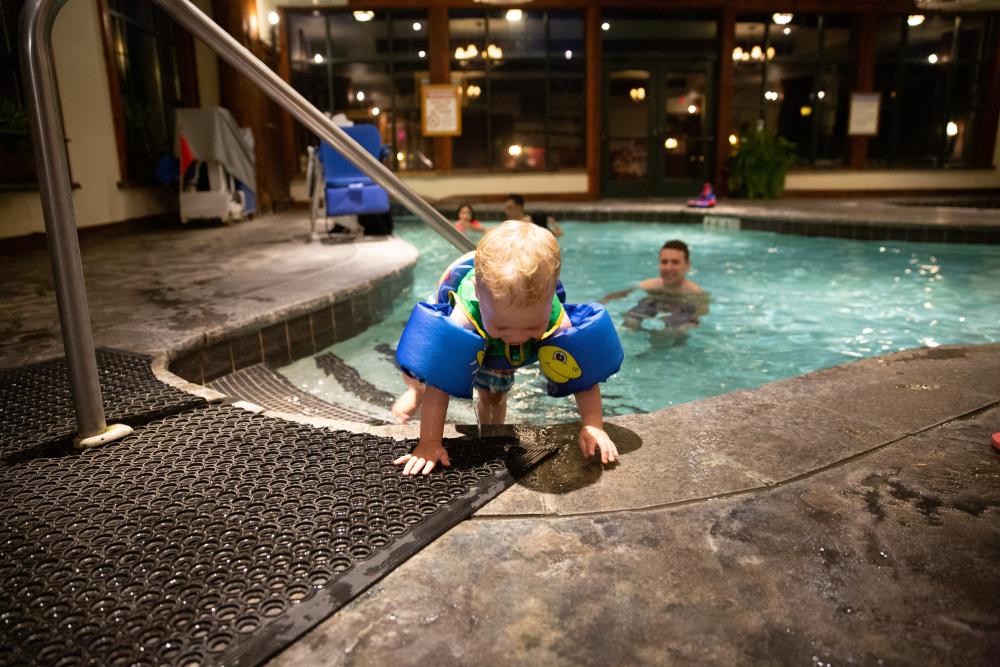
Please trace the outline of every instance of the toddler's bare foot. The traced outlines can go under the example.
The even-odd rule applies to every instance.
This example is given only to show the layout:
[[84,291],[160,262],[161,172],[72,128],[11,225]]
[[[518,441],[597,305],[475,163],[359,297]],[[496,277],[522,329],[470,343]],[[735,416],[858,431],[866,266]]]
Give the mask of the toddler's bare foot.
[[413,388],[408,388],[405,392],[398,397],[392,406],[391,411],[393,415],[399,423],[404,424],[409,422],[409,421],[419,408],[422,397],[418,391]]

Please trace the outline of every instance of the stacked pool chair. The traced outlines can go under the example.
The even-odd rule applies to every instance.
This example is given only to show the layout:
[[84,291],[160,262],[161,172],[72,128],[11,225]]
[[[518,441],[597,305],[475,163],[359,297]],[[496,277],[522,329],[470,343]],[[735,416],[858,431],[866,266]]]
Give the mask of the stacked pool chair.
[[[327,241],[338,241],[349,240],[363,233],[358,217],[379,214],[387,214],[391,208],[388,193],[360,171],[329,144],[323,141],[317,150],[311,149],[310,172],[307,176],[312,204],[311,208],[312,238]],[[357,124],[340,128],[376,159],[381,160],[388,148],[382,144],[378,128],[369,124]],[[317,232],[317,222],[321,217],[325,222],[325,231]]]
[[180,216],[182,222],[200,219],[217,220],[227,223],[252,217],[256,210],[256,170],[253,135],[248,128],[240,128],[229,111],[220,107],[178,108],[176,112],[175,148],[179,155],[180,195]]

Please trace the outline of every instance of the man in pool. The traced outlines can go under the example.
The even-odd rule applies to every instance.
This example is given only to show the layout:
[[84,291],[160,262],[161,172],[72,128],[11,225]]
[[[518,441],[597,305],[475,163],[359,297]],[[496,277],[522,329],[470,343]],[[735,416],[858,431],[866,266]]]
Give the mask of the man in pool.
[[699,325],[699,317],[708,313],[708,296],[700,287],[686,276],[690,268],[690,253],[687,244],[679,240],[670,240],[663,245],[659,254],[659,276],[644,280],[627,289],[608,294],[600,301],[604,303],[624,297],[638,289],[644,290],[647,295],[625,314],[624,325],[631,328],[642,328],[645,321],[655,317],[662,321],[664,331],[681,335]]

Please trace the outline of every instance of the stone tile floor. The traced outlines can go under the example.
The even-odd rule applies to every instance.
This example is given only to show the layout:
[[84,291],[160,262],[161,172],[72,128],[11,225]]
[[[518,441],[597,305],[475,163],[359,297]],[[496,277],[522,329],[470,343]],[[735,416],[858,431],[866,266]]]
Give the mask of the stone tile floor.
[[[417,262],[417,252],[411,245],[391,237],[332,245],[309,241],[308,213],[294,210],[228,226],[191,225],[168,228],[158,227],[105,239],[85,235],[81,247],[96,345],[154,354],[194,346],[207,334],[278,321],[314,304],[317,308],[332,297]],[[0,367],[18,365],[63,354],[51,270],[45,250],[9,251],[0,245],[0,363]]]

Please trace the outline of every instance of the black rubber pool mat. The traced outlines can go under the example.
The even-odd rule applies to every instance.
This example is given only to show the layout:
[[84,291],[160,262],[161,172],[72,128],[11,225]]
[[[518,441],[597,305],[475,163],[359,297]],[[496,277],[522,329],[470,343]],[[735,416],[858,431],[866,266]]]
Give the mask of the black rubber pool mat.
[[392,462],[414,443],[321,429],[255,414],[229,406],[211,406],[153,421],[121,441],[87,451],[55,457],[34,457],[0,467],[0,664],[196,665],[201,664],[251,665],[263,662],[511,484],[516,476],[555,450],[521,448],[513,438],[449,441],[452,466],[426,477],[404,478]]
[[382,424],[386,423],[361,412],[344,406],[331,404],[299,388],[277,372],[262,364],[256,364],[212,381],[208,386],[232,398],[251,402],[269,410],[293,413],[368,424]]
[[[63,358],[16,368],[0,369],[0,458],[38,446],[70,440],[76,434],[76,421],[66,362]],[[195,396],[163,383],[155,377],[151,369],[151,358],[144,355],[102,349],[97,351],[97,362],[107,421],[137,425],[159,417],[183,411],[206,403],[205,399]]]

